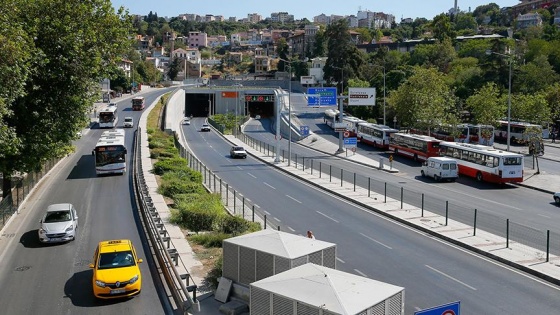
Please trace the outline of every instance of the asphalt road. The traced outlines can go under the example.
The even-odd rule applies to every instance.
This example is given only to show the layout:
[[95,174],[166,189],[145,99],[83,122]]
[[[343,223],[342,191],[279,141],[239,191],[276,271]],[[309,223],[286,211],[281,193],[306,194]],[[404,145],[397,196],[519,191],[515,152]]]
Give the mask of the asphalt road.
[[[1,314],[164,314],[168,309],[167,298],[158,296],[162,285],[158,277],[143,234],[139,229],[138,216],[131,200],[130,172],[124,175],[97,177],[91,152],[103,130],[91,129],[76,142],[77,152],[64,159],[37,188],[37,192],[30,197],[18,216],[7,229],[0,239],[0,285],[3,289],[0,298]],[[92,295],[92,272],[88,265],[92,260],[95,249],[99,241],[110,239],[131,239],[136,248],[139,257],[145,260],[140,266],[143,277],[141,294],[135,298],[112,301],[98,301]],[[43,245],[38,242],[37,231],[43,211],[50,203],[73,203],[78,212],[79,222],[76,241],[55,245]],[[137,123],[142,112],[132,112],[129,99],[118,102],[121,127],[124,116],[132,116]],[[128,151],[128,168],[132,157],[133,129],[127,129],[126,136]],[[149,105],[163,91],[154,91],[143,95]]]
[[556,299],[558,288],[494,262],[465,251],[376,215],[316,189],[302,182],[295,180],[251,157],[233,160],[229,158],[229,144],[213,131],[209,133],[199,132],[203,119],[194,119],[191,125],[183,127],[188,144],[196,156],[210,169],[237,191],[256,203],[286,231],[303,235],[306,230],[313,230],[317,238],[337,244],[338,269],[405,287],[405,313],[410,314],[418,310],[449,302],[460,300],[462,314],[555,314],[560,306],[560,302]]

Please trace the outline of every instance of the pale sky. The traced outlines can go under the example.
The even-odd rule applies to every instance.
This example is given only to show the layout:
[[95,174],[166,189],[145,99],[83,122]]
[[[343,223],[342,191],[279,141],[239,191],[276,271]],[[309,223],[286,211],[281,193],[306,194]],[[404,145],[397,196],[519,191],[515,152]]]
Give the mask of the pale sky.
[[[454,0],[341,0],[282,0],[278,1],[256,0],[240,0],[236,1],[228,0],[164,0],[160,2],[152,0],[111,0],[115,8],[122,6],[129,9],[130,14],[147,15],[150,11],[157,13],[158,17],[175,17],[180,14],[191,13],[202,15],[221,15],[227,18],[234,17],[238,19],[245,18],[250,13],[259,13],[263,18],[270,17],[271,12],[287,12],[294,15],[295,19],[306,18],[313,22],[313,17],[322,14],[329,15],[356,15],[359,10],[367,11],[382,12],[394,15],[397,23],[402,18],[409,18],[423,17],[431,20],[435,16],[441,13],[448,12],[454,5]],[[464,11],[473,11],[477,6],[495,3],[500,7],[510,7],[520,2],[520,0],[458,0],[458,7]]]

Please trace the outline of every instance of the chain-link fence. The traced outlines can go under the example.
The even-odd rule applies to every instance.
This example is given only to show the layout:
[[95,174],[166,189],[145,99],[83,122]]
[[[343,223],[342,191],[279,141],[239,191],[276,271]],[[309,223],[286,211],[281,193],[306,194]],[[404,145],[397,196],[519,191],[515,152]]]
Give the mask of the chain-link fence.
[[13,176],[11,180],[11,193],[4,197],[0,203],[0,212],[1,218],[0,225],[0,229],[2,229],[10,217],[18,210],[25,199],[40,180],[42,178],[56,165],[61,158],[57,159],[52,159],[46,162],[40,170],[24,174],[21,176]]
[[[339,183],[341,187],[352,187],[354,191],[360,190],[373,200],[385,202],[399,202],[402,210],[419,211],[419,216],[424,217],[426,212],[439,216],[443,225],[447,225],[449,220],[457,221],[472,228],[472,234],[476,235],[478,229],[504,238],[506,242],[505,246],[509,248],[515,245],[524,245],[515,248],[529,251],[542,253],[542,260],[548,261],[550,255],[560,255],[560,233],[530,227],[493,214],[476,209],[458,205],[446,200],[390,183],[379,181],[363,175],[349,171],[324,161],[324,158],[316,157],[308,157],[292,153],[290,157],[285,150],[279,150],[283,163],[289,158],[293,167],[333,183]],[[253,138],[245,134],[240,134],[238,138],[254,149],[271,157],[275,156],[276,148],[272,145]]]

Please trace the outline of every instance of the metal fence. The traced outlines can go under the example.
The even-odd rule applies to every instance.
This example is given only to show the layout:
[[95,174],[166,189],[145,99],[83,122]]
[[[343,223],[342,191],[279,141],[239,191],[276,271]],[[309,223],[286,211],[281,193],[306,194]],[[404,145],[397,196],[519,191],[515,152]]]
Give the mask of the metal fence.
[[48,160],[42,167],[41,170],[28,173],[21,176],[16,176],[12,177],[11,187],[12,187],[11,193],[4,197],[0,203],[0,212],[1,218],[0,225],[0,229],[2,229],[10,217],[19,210],[19,208],[30,192],[45,175],[59,162],[62,158]]
[[179,148],[180,156],[186,159],[190,168],[201,173],[203,179],[203,183],[209,191],[220,195],[223,204],[230,214],[242,217],[248,221],[260,223],[262,229],[271,228],[280,230],[280,224],[275,219],[268,216],[266,211],[257,204],[253,203],[240,193],[234,189],[226,182],[208,168],[181,144],[176,135],[175,140],[176,147]]
[[[473,237],[480,230],[505,238],[506,248],[510,248],[518,243],[525,246],[517,246],[516,249],[533,253],[537,252],[541,259],[548,262],[550,255],[560,256],[560,234],[549,230],[543,230],[524,225],[499,216],[472,208],[468,208],[437,197],[390,183],[382,182],[360,174],[348,171],[326,162],[321,158],[298,155],[293,153],[289,156],[283,148],[280,152],[282,163],[291,158],[291,165],[296,168],[320,178],[329,179],[330,182],[340,183],[341,187],[353,187],[354,191],[361,189],[373,200],[380,200],[386,203],[388,199],[399,202],[401,209],[405,208],[411,211],[419,211],[419,216],[424,217],[428,211],[431,215],[439,216],[443,225],[447,225],[449,220],[453,220],[471,227]],[[275,155],[275,146],[253,138],[245,134],[239,134],[238,138],[254,149],[271,157]]]

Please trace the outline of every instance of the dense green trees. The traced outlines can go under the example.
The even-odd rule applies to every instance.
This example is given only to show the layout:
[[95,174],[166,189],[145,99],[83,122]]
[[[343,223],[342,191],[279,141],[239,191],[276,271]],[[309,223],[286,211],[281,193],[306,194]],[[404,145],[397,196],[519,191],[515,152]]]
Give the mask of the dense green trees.
[[68,152],[70,143],[75,137],[77,131],[83,128],[87,122],[87,113],[98,96],[96,92],[102,79],[112,73],[130,46],[130,19],[120,10],[116,15],[109,0],[91,0],[86,2],[78,0],[7,0],[0,6],[0,10],[11,10],[0,15],[10,21],[2,20],[0,29],[9,31],[5,40],[0,45],[0,55],[5,56],[11,55],[15,63],[2,62],[14,68],[7,72],[2,71],[1,78],[6,74],[15,76],[9,81],[8,94],[2,89],[1,101],[4,105],[0,125],[8,133],[0,141],[7,140],[9,150],[3,151],[0,161],[0,170],[4,177],[4,193],[10,193],[10,175],[15,171],[25,172],[40,168],[44,161]]

